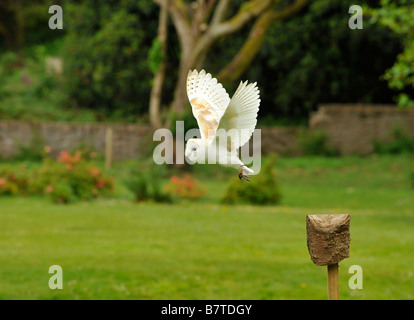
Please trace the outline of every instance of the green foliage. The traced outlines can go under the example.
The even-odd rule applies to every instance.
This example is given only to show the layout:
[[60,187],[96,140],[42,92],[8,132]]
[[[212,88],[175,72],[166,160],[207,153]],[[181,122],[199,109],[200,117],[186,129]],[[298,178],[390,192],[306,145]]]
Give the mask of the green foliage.
[[414,189],[414,171],[412,173],[411,171],[410,177],[411,185]]
[[327,135],[324,131],[310,130],[300,130],[298,140],[302,153],[305,155],[313,155],[330,156],[328,157],[334,156],[338,156],[339,152],[333,148],[329,146],[328,141]]
[[162,179],[165,174],[165,167],[160,165],[155,164],[151,158],[145,161],[143,161],[135,168],[131,169],[127,179],[124,180],[124,182],[127,187],[134,195],[135,201],[140,202],[144,201],[165,202],[171,202],[170,196],[162,190]]
[[80,5],[68,5],[65,24],[68,32],[65,48],[65,73],[70,106],[99,110],[104,117],[117,113],[125,117],[132,116],[135,120],[137,114],[147,111],[152,74],[147,61],[148,55],[153,39],[153,34],[150,30],[156,30],[157,20],[152,18],[158,7],[151,1],[135,1],[131,0],[121,1],[108,1],[97,6],[93,0],[86,0]]
[[159,39],[160,38],[155,38],[153,41],[151,48],[149,51],[149,55],[148,60],[149,67],[154,74],[159,70],[163,57],[162,45]]
[[50,196],[53,202],[57,203],[62,204],[73,202],[77,199],[76,198],[73,191],[71,186],[65,182],[57,182],[55,186],[54,185],[53,190],[50,194]]
[[18,195],[16,194],[26,195],[28,194],[29,178],[27,167],[23,164],[18,167],[14,169],[9,166],[2,166],[0,169],[0,195]]
[[276,157],[272,156],[263,166],[259,174],[251,177],[252,178],[250,182],[246,182],[240,181],[237,177],[233,179],[228,186],[225,195],[221,198],[221,202],[229,204],[243,204],[266,205],[272,205],[280,203],[281,196],[278,185],[275,171]]
[[57,40],[46,45],[35,45],[27,48],[20,54],[11,51],[0,54],[0,117],[3,119],[15,119],[29,121],[68,121],[72,120],[81,121],[95,121],[94,115],[90,111],[83,109],[65,108],[65,102],[67,98],[64,82],[62,75],[45,72],[46,58],[55,52],[55,46],[60,48],[62,41]]
[[[313,0],[301,13],[291,19],[278,23],[271,27],[266,36],[266,41],[245,79],[257,80],[260,88],[262,101],[259,115],[273,114],[276,118],[307,119],[310,110],[315,110],[320,103],[340,102],[393,103],[394,92],[388,88],[387,82],[378,79],[392,63],[401,49],[399,37],[388,29],[378,24],[369,23],[368,19],[364,19],[364,30],[350,30],[348,25],[350,1],[344,0]],[[372,0],[368,3],[376,4],[377,0]],[[232,47],[226,42],[225,46]]]
[[[45,0],[37,0],[13,4],[25,31],[25,45],[19,55],[3,50],[0,56],[0,117],[4,119],[84,121],[120,120],[134,122],[148,111],[148,104],[153,74],[158,69],[162,54],[161,45],[156,38],[159,8],[152,0],[97,1],[93,0],[71,1],[64,4],[64,30],[50,30],[47,25],[49,3]],[[271,27],[259,54],[243,78],[259,82],[262,102],[259,117],[270,115],[279,123],[299,123],[307,118],[308,112],[324,102],[354,102],[391,103],[396,92],[404,91],[398,97],[399,105],[412,105],[412,63],[413,59],[412,32],[412,4],[407,0],[398,1],[399,7],[392,1],[382,0],[376,20],[364,19],[364,30],[349,30],[348,25],[349,0],[314,0],[296,16]],[[215,74],[235,56],[249,33],[249,26],[240,32],[217,43],[206,59],[204,67]],[[166,74],[162,101],[166,104],[172,100],[180,55],[180,45],[171,23],[168,37]],[[65,73],[60,79],[46,75],[44,71],[44,59],[46,55],[63,55]],[[230,9],[228,16],[235,14],[245,1],[238,0]],[[401,49],[402,45],[405,50],[398,58],[396,65],[390,69]],[[378,0],[367,0],[368,5],[378,7]],[[238,83],[225,85],[230,93]],[[389,68],[385,78],[378,79]],[[30,79],[30,83],[24,83],[21,78]],[[13,29],[6,26],[6,31]]]
[[389,143],[384,143],[380,141],[375,140],[373,143],[375,152],[379,154],[393,154],[410,153],[414,153],[414,138],[410,138],[407,133],[403,130],[399,128],[395,128],[392,133],[393,137],[393,141]]
[[400,93],[397,99],[398,104],[403,107],[414,106],[414,97],[413,93],[414,85],[414,12],[414,3],[410,0],[400,0],[396,1],[384,0],[380,0],[381,7],[375,9],[367,8],[367,12],[371,15],[371,20],[379,23],[389,28],[402,37],[403,47],[403,52],[399,54],[393,66],[387,70],[384,76],[390,87],[399,91],[409,91],[412,97],[406,92]]

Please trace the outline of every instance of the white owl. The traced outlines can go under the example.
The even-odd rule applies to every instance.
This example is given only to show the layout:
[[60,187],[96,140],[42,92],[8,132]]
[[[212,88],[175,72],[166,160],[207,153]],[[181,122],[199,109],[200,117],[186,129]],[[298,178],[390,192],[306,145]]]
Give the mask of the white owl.
[[[211,157],[215,158],[215,162],[224,166],[233,167],[239,171],[239,180],[244,179],[250,181],[248,174],[254,172],[238,158],[238,149],[249,141],[257,123],[257,116],[260,104],[259,91],[255,83],[241,82],[239,86],[231,99],[221,84],[208,73],[203,70],[199,72],[190,70],[187,79],[187,93],[192,109],[193,114],[197,121],[200,131],[201,139],[189,139],[186,145],[185,153],[185,157],[192,162],[206,163],[207,157],[211,160]],[[213,142],[218,140],[226,142],[217,144]]]

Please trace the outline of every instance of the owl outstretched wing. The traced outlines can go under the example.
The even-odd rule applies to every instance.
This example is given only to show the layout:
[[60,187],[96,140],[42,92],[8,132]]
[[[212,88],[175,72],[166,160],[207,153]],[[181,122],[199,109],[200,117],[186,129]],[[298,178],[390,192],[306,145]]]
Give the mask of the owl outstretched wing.
[[190,70],[187,79],[187,93],[192,109],[193,114],[197,121],[202,138],[207,140],[211,143],[215,137],[220,121],[228,106],[230,101],[230,98],[226,91],[220,83],[218,83],[216,78],[212,78],[211,74],[204,71]]
[[[259,90],[256,85],[256,83],[250,83],[246,82],[241,82],[233,96],[220,122],[219,129],[221,129],[231,137],[231,145],[229,140],[227,148],[231,150],[237,149],[242,146],[247,142],[248,142],[257,124],[257,117],[260,103]],[[219,133],[223,131],[219,130]]]

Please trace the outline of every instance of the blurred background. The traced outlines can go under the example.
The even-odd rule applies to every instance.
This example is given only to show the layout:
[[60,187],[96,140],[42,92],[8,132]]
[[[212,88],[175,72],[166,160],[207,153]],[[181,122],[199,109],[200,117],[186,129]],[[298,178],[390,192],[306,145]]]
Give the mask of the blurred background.
[[[0,11],[0,298],[13,299],[326,299],[324,270],[313,265],[306,248],[305,220],[306,214],[351,213],[351,257],[341,263],[341,296],[347,299],[413,299],[414,147],[414,4],[412,0],[389,1],[305,0],[72,0],[1,0]],[[241,81],[258,82],[261,100],[257,126],[261,131],[262,171],[248,183],[238,181],[236,171],[214,165],[155,165],[152,157],[154,129],[168,128],[175,134],[175,121],[184,121],[185,130],[197,127],[185,91],[188,70],[196,68],[212,73],[231,95]],[[63,266],[64,290],[50,290],[48,268],[55,264]],[[349,266],[360,265],[364,271],[364,289],[349,289]],[[48,11],[52,5],[60,5],[63,28],[50,29],[60,21],[58,11]],[[360,5],[361,11],[349,11],[351,5]],[[350,28],[360,22],[364,28]],[[175,147],[183,142],[174,138]]]

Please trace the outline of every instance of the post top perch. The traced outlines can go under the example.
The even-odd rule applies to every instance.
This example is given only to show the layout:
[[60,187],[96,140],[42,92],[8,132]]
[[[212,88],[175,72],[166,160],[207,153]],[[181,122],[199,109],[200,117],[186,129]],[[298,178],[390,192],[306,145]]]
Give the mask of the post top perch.
[[337,264],[344,259],[349,257],[350,237],[350,214],[323,214],[321,215],[308,215],[306,219],[307,233],[307,245],[312,261],[319,266],[325,266]]

